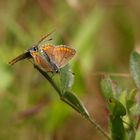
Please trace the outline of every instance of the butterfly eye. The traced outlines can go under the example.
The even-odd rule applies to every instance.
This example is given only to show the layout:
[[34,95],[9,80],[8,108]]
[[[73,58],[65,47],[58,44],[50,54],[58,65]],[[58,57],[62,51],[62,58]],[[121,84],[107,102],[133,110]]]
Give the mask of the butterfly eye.
[[34,50],[32,51],[38,51],[38,49],[35,45],[32,49]]

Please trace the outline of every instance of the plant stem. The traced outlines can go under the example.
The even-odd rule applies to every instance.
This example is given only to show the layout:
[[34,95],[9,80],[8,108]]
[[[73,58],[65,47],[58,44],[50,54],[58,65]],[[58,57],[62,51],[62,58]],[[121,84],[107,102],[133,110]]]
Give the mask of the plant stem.
[[108,75],[114,77],[118,77],[131,78],[131,75],[128,73],[113,73],[99,72],[95,72],[94,71],[93,76],[103,76]]
[[65,99],[62,94],[60,90],[54,82],[50,76],[36,65],[33,66],[47,79],[56,91],[58,93],[61,100],[70,106],[75,110],[80,113],[78,109],[74,106],[72,105],[74,104],[72,104]]
[[73,104],[63,97],[63,95],[61,91],[57,86],[50,76],[44,71],[41,69],[36,65],[33,66],[45,77],[56,91],[58,93],[61,100],[70,106],[84,117],[92,124],[94,125],[96,129],[104,135],[105,138],[106,136],[106,139],[111,140],[111,139],[107,133],[101,128],[99,124],[88,115],[86,114],[81,114],[81,113],[77,107],[73,105]]
[[61,98],[62,94],[60,90],[57,86],[52,79],[46,72],[41,69],[36,65],[33,66],[46,78],[57,92]]
[[94,119],[90,117],[86,117],[86,118],[90,123],[94,125],[94,127],[104,135],[108,140],[113,140],[111,138],[102,128]]

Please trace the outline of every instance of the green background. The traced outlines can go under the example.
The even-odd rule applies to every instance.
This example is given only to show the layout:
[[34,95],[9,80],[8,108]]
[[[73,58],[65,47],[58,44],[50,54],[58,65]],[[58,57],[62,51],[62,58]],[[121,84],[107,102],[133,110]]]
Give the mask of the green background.
[[[12,67],[8,65],[9,61],[29,48],[38,41],[40,37],[53,30],[56,30],[52,35],[53,40],[49,43],[56,45],[66,44],[76,49],[77,51],[76,55],[70,62],[71,67],[75,78],[72,89],[81,99],[90,113],[104,129],[108,128],[108,113],[104,99],[101,94],[100,85],[99,83],[101,78],[100,72],[128,74],[129,72],[129,60],[130,52],[135,48],[139,51],[140,19],[140,1],[124,0],[113,0],[115,1],[107,0],[60,0],[8,0],[0,0],[0,140],[88,140],[97,139],[102,140],[104,139],[90,123],[85,120],[68,106],[60,101],[58,96],[55,91],[38,71],[35,70],[30,62],[26,60],[18,63]],[[115,79],[125,87],[134,87],[132,80],[127,77],[115,77]]]

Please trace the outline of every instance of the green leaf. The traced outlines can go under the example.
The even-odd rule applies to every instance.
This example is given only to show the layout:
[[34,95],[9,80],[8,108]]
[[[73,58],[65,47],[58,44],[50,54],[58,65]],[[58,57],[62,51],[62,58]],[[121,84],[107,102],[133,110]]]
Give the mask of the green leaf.
[[86,118],[89,118],[89,114],[87,110],[80,100],[76,95],[69,91],[66,91],[63,95],[63,97],[61,98],[63,101],[67,103],[72,107],[83,116]]
[[111,79],[108,77],[104,79],[102,79],[101,84],[101,89],[103,94],[105,98],[105,99],[109,99],[109,98],[113,97],[113,93]]
[[135,51],[131,53],[130,62],[130,71],[133,79],[134,79],[136,85],[140,90],[140,54]]
[[140,103],[138,101],[135,106],[132,108],[132,112],[133,114],[138,116],[139,114],[140,116]]
[[101,86],[102,92],[105,98],[108,102],[108,106],[111,113],[114,117],[119,116],[124,116],[126,113],[125,107],[123,105],[119,100],[115,99],[114,94],[113,96],[113,91],[112,82],[110,78],[108,76],[107,78],[102,80],[101,82]]
[[118,100],[114,98],[110,98],[108,101],[109,108],[111,112],[110,119],[111,135],[113,140],[125,140],[125,131],[122,118],[121,117],[125,115],[126,115],[126,111],[124,105],[123,107],[123,103],[122,105]]
[[60,77],[62,89],[63,92],[67,90],[71,90],[70,89],[72,85],[74,80],[73,75],[72,73],[69,65],[67,65],[61,69],[60,73]]
[[127,116],[124,117],[126,123],[127,121],[129,125],[126,125],[126,127],[129,139],[132,140],[134,140],[136,135],[135,126],[135,122],[133,117],[134,113],[133,115],[134,111],[135,113],[134,108],[136,106],[134,106],[136,102],[135,101],[136,89],[134,89],[130,91],[126,94],[126,103],[125,104],[127,112]]
[[125,130],[123,124],[122,118],[120,116],[118,117],[113,118],[115,117],[113,116],[111,116],[110,119],[111,133],[112,139],[115,140],[125,140]]
[[128,113],[130,113],[130,109],[134,106],[135,102],[136,89],[132,89],[134,90],[130,91],[127,97],[126,102],[126,106]]
[[126,110],[122,103],[120,102],[116,99],[112,97],[108,100],[108,102],[109,108],[113,116],[114,117],[118,116],[122,116],[126,115]]

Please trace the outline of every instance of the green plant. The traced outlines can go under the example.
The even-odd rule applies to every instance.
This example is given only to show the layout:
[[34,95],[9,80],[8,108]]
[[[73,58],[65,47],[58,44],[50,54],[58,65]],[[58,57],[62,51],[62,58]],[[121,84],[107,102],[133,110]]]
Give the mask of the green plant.
[[[40,40],[34,48],[34,46],[30,49],[29,49],[24,53],[23,53],[15,58],[11,61],[8,63],[12,65],[19,61],[26,59],[31,59],[32,57],[34,61],[33,62],[31,61],[34,66],[48,81],[54,89],[55,89],[59,96],[61,100],[70,106],[79,113],[99,130],[106,138],[110,140],[111,139],[108,135],[96,122],[90,115],[87,110],[82,103],[78,97],[71,91],[71,87],[73,83],[73,75],[68,64],[64,67],[60,69],[59,77],[60,79],[60,84],[56,84],[55,79],[54,81],[51,75],[50,77],[50,73],[44,70],[40,65],[42,63],[39,63],[35,61],[34,57],[32,54],[31,50],[36,53],[39,53],[38,47],[40,43],[41,42],[45,39],[46,39],[47,36],[51,34],[52,33],[49,33]],[[40,60],[39,62],[42,60],[45,60],[47,65],[47,63],[52,63],[49,65],[53,65],[54,64],[50,59],[48,54],[46,53],[45,57],[43,57],[45,56],[40,54],[39,60]],[[56,71],[51,71],[55,74]],[[63,57],[64,58],[65,58],[64,54]],[[62,62],[62,61],[63,60],[59,61]]]
[[[71,91],[71,87],[73,83],[73,75],[68,64],[64,67],[61,70],[59,76],[60,80],[60,84],[56,83],[54,79],[47,72],[43,70],[37,65],[33,62],[34,68],[35,68],[45,77],[58,94],[61,100],[70,106],[76,111],[79,113],[92,124],[109,140],[134,140],[136,137],[138,127],[140,122],[139,109],[140,105],[138,101],[135,101],[135,98],[137,90],[133,89],[129,91],[127,89],[123,90],[121,90],[120,86],[115,83],[109,76],[106,76],[101,82],[101,86],[102,92],[104,97],[107,102],[108,109],[110,113],[109,117],[110,119],[110,123],[109,128],[111,137],[102,129],[90,115],[85,107],[77,96]],[[134,80],[139,91],[140,85],[140,54],[139,54],[135,51],[131,53],[130,62],[130,69],[132,77]],[[138,115],[138,120],[134,122],[134,115]],[[22,57],[18,57],[20,61],[21,60],[26,58]],[[21,56],[25,55],[26,53],[22,55]]]
[[127,90],[128,89],[122,90],[121,89],[120,85],[117,85],[115,81],[114,81],[108,76],[105,77],[101,82],[101,84],[102,92],[107,102],[107,105],[110,112],[110,127],[109,127],[112,139],[115,140],[133,140],[138,139],[140,138],[136,137],[138,134],[138,127],[140,122],[139,109],[139,100],[136,100],[136,92],[138,95],[138,93],[140,86],[140,54],[135,51],[133,52],[132,53],[130,59],[130,69],[131,75],[136,85],[137,89]]
[[61,79],[61,85],[63,85],[61,90],[60,89],[49,75],[41,69],[36,65],[33,66],[46,78],[56,91],[58,94],[61,100],[70,106],[79,113],[92,124],[108,139],[110,140],[111,139],[108,135],[96,122],[89,114],[87,110],[78,97],[71,91],[70,92],[70,87],[72,86],[71,82],[73,81],[72,78],[73,76],[70,70],[68,65],[65,66],[61,71],[60,77]]

